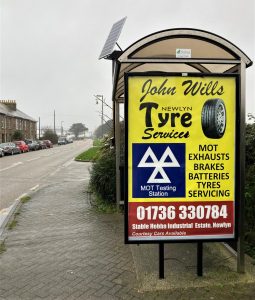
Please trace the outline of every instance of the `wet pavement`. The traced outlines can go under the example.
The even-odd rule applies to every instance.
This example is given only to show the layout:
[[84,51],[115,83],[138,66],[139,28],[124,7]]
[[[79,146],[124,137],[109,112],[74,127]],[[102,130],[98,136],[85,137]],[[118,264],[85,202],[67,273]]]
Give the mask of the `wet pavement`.
[[89,163],[74,162],[57,171],[54,178],[31,195],[31,200],[23,204],[15,218],[17,222],[12,230],[6,230],[6,238],[4,247],[0,257],[0,299],[177,299],[255,299],[255,278],[254,266],[251,260],[248,265],[249,272],[242,274],[236,273],[236,259],[218,243],[205,244],[204,253],[204,277],[196,277],[196,245],[188,243],[165,245],[165,280],[158,279],[158,245],[124,245],[123,214],[119,213],[111,214],[98,213],[90,204],[89,195],[86,191],[89,179]]

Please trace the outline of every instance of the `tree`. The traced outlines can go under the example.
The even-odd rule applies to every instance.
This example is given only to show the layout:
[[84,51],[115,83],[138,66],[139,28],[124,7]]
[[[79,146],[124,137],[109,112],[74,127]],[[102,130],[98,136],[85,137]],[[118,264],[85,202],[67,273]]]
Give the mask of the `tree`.
[[248,113],[248,120],[251,120],[249,121],[253,120],[255,123],[255,115],[251,114],[253,113]]
[[44,132],[43,136],[42,137],[43,140],[50,140],[53,144],[57,144],[58,141],[58,137],[56,133],[54,133],[54,131],[50,129],[46,129]]
[[20,130],[16,130],[12,136],[12,140],[23,140],[24,139],[24,135],[22,131]]
[[84,133],[85,135],[85,133],[88,129],[84,124],[80,123],[76,123],[72,124],[72,125],[69,130],[71,132],[75,135],[75,138],[77,138],[80,134]]
[[254,154],[255,144],[255,122],[252,124],[247,124],[246,127],[246,164],[248,167],[254,165],[255,165],[255,158]]
[[111,120],[109,120],[102,125],[98,126],[94,132],[94,136],[97,138],[103,138],[104,135],[110,135],[112,131],[113,127],[113,121]]

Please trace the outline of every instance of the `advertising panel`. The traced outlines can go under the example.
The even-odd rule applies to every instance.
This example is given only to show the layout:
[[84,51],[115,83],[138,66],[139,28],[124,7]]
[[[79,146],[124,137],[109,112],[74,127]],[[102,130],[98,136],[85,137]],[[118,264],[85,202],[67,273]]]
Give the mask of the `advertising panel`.
[[125,195],[126,221],[126,242],[145,242],[199,240],[213,240],[230,239],[235,237],[235,206],[236,190],[235,186],[236,166],[236,116],[237,94],[237,77],[224,75],[195,75],[185,76],[170,74],[132,73],[125,76],[125,119],[126,141],[126,177],[125,181],[126,189]]

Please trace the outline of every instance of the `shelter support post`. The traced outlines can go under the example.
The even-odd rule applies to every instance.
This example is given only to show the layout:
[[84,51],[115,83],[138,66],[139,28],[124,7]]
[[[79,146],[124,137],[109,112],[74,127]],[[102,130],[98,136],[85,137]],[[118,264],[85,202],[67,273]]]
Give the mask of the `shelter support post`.
[[197,276],[203,276],[203,242],[200,242],[200,240],[197,244]]
[[240,179],[239,183],[240,185],[239,190],[240,188],[239,203],[239,211],[238,230],[237,253],[237,273],[245,273],[245,264],[244,241],[244,209],[245,193],[244,189],[245,185],[245,117],[246,119],[245,110],[245,71],[246,67],[244,62],[241,62],[240,68],[240,72],[241,76],[240,77],[240,140],[239,144],[240,150]]
[[164,243],[160,242],[162,243],[159,243],[159,279],[164,279]]
[[115,146],[116,164],[116,202],[118,209],[120,206],[121,199],[120,180],[120,123],[119,108],[120,104],[117,100],[115,103],[115,126]]

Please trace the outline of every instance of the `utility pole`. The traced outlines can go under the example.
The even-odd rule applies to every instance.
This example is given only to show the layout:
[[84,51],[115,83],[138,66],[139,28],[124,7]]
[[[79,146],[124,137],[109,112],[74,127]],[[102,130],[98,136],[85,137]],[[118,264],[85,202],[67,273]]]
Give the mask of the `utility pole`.
[[101,133],[103,139],[103,124],[104,120],[103,118],[104,114],[103,111],[103,107],[105,103],[103,95],[94,95],[96,99],[96,104],[100,103],[97,101],[101,101],[102,105],[101,112]]
[[54,133],[56,134],[55,120],[55,108],[54,111]]
[[4,141],[2,142],[7,142],[7,122],[6,118],[7,118],[5,114],[4,116]]
[[63,122],[65,121],[61,121],[61,136],[63,136]]
[[40,125],[40,116],[39,119],[39,135],[38,136],[40,141],[40,130],[41,132]]

